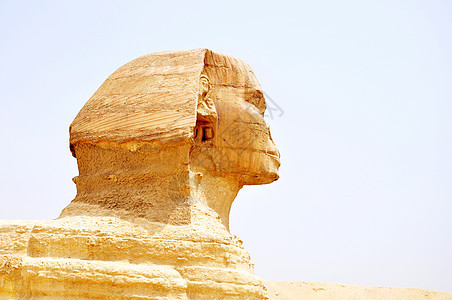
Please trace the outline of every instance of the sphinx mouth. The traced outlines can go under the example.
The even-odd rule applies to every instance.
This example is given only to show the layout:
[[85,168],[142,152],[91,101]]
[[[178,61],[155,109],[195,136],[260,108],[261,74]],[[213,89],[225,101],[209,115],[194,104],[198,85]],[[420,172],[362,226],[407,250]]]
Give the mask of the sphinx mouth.
[[264,154],[270,157],[275,160],[279,163],[280,161],[280,154],[278,150],[270,150],[258,149],[239,147],[221,147],[222,149],[226,149],[236,151],[238,150],[247,151],[263,154]]

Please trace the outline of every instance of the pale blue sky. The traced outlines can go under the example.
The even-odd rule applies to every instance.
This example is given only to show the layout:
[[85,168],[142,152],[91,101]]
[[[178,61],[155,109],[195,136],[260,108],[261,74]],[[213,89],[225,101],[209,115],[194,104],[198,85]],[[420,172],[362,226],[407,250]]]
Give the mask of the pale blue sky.
[[426,288],[452,292],[452,73],[452,1],[244,1],[0,1],[0,139],[0,219],[53,219],[75,197],[75,186],[70,179],[77,175],[76,162],[68,150],[68,126],[83,105],[110,74],[126,62],[151,52],[205,47],[243,59],[254,69],[265,91],[284,111],[283,115],[269,120],[273,137],[282,155],[281,178],[275,184],[243,188],[234,204],[231,216],[231,231],[242,238],[256,265],[256,273],[264,279],[312,281]]

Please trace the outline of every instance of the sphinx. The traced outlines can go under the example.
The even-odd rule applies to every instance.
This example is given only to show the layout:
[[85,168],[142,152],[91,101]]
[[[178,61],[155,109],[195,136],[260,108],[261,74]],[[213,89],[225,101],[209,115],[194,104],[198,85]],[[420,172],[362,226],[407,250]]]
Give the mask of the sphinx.
[[229,232],[229,216],[231,205],[240,189],[245,185],[268,184],[278,179],[279,153],[271,137],[269,128],[263,117],[266,105],[262,89],[250,67],[238,59],[206,49],[194,49],[145,55],[122,66],[107,79],[83,107],[70,126],[70,150],[77,161],[79,173],[73,180],[77,188],[77,195],[56,220],[44,221],[0,221],[0,298],[69,299],[111,298],[118,299],[268,299],[264,282],[254,274],[252,262],[240,239]]

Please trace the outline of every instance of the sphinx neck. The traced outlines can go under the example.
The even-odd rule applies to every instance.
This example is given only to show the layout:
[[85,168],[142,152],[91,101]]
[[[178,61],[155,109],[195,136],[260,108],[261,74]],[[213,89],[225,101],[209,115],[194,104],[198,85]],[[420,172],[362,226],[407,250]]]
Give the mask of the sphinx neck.
[[189,152],[179,148],[155,149],[146,144],[138,147],[128,146],[82,144],[75,147],[79,170],[79,175],[74,180],[77,186],[77,194],[75,198],[63,211],[60,217],[84,215],[93,216],[107,216],[120,218],[135,222],[156,222],[175,225],[185,225],[195,223],[223,225],[229,231],[229,216],[231,205],[242,185],[233,178],[206,173],[196,173],[190,170],[188,157],[183,154]]
[[220,220],[229,232],[229,217],[231,206],[239,191],[243,185],[233,178],[214,175],[209,173],[205,174],[198,173],[194,173],[195,180],[191,186],[191,193],[190,198],[194,204],[207,208],[213,211],[217,214],[216,218]]

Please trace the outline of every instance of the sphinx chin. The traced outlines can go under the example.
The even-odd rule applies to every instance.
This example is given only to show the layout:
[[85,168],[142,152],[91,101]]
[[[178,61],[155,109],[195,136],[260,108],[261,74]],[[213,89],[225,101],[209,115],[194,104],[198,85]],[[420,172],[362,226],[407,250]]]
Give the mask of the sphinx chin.
[[261,173],[247,174],[242,176],[242,181],[244,185],[256,185],[269,184],[279,179],[279,172],[276,170],[272,171],[266,171],[265,173]]
[[279,158],[272,155],[265,155],[263,160],[260,161],[260,168],[256,170],[252,170],[251,172],[247,172],[242,170],[240,177],[243,185],[256,185],[269,184],[279,179],[279,169],[280,163]]

